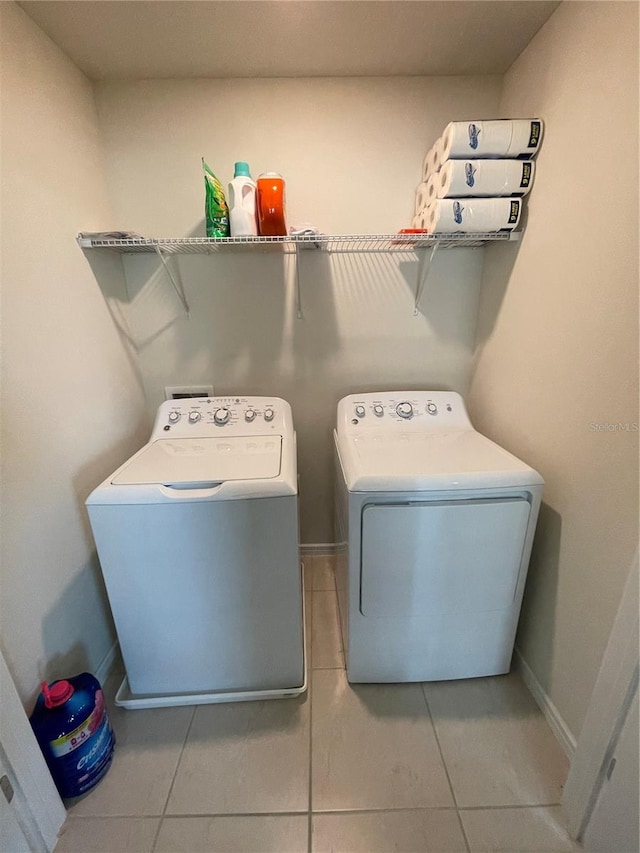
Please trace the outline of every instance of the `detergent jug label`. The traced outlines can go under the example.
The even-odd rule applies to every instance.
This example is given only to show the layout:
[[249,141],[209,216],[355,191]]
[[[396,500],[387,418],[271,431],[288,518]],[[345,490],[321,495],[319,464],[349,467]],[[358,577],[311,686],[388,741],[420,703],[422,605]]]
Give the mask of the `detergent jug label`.
[[474,150],[478,148],[479,140],[479,135],[482,131],[473,123],[468,124],[469,146]]
[[531,177],[531,163],[523,163],[522,174],[520,183],[520,187],[528,187],[530,183]]
[[76,797],[94,786],[99,779],[108,771],[113,755],[115,740],[107,716],[103,715],[99,729],[93,733],[89,740],[83,741],[79,747],[56,759],[56,774],[58,787],[63,797]]
[[104,717],[104,701],[102,697],[102,692],[98,691],[96,695],[96,706],[93,711],[82,724],[71,732],[55,740],[50,742],[51,750],[55,757],[61,757],[79,748],[84,743],[97,731]]
[[541,126],[541,122],[537,121],[532,121],[530,131],[530,139],[529,137],[528,147],[537,147],[540,138]]

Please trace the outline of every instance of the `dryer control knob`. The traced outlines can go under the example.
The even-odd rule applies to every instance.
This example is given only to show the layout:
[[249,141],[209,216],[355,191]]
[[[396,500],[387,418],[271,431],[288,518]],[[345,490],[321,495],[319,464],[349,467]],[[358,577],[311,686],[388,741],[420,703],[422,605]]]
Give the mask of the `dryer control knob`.
[[252,409],[248,409],[245,413],[245,421],[249,422],[253,422],[256,416],[256,412]]
[[361,418],[365,417],[366,413],[365,407],[361,405],[357,405],[355,408],[355,413],[357,417]]
[[196,411],[191,411],[188,416],[188,419],[189,423],[196,423],[200,420],[201,416],[200,412]]
[[411,402],[401,402],[396,407],[396,411],[399,416],[403,418],[408,419],[413,416],[413,408]]
[[436,404],[432,402],[428,402],[426,408],[428,413],[432,415],[436,415],[438,410]]
[[274,419],[275,413],[273,409],[269,408],[267,408],[264,412],[264,417],[265,421],[271,421]]
[[384,414],[384,409],[382,405],[376,404],[378,405],[374,405],[373,409],[374,413],[377,417],[382,417]]
[[168,416],[168,421],[171,423],[176,423],[179,421],[180,417],[180,412],[175,411],[171,411]]
[[214,416],[214,422],[219,425],[223,425],[227,423],[229,419],[230,413],[228,409],[224,408],[220,408],[215,411]]

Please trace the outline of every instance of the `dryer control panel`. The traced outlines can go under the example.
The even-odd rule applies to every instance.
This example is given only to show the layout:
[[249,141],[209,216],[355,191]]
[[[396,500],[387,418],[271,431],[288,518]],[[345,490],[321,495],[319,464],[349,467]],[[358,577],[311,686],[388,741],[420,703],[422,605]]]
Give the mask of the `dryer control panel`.
[[445,391],[400,391],[396,392],[376,392],[349,396],[342,399],[338,405],[338,414],[337,427],[339,433],[348,433],[356,431],[394,432],[400,429],[407,431],[417,431],[449,429],[473,429],[467,414],[463,399],[458,393]]
[[218,436],[224,434],[237,436],[275,434],[282,435],[293,434],[293,425],[290,405],[282,399],[273,397],[209,397],[205,398],[191,398],[166,401],[159,407],[152,434],[151,440],[163,437],[191,437]]

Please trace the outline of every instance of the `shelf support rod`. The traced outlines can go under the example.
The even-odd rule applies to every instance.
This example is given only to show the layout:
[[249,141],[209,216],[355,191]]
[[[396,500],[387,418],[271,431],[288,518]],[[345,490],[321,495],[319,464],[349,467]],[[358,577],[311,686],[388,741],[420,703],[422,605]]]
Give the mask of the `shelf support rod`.
[[294,246],[295,279],[296,291],[296,310],[298,320],[303,318],[300,283],[299,262],[299,247],[297,243]]
[[190,318],[190,309],[186,297],[182,288],[177,282],[164,255],[161,250],[159,244],[154,246],[156,252],[173,287],[184,308],[187,318]]
[[415,301],[413,315],[416,316],[419,314],[419,305],[435,254],[439,246],[439,242],[435,242],[427,256],[424,252],[419,261],[416,285]]

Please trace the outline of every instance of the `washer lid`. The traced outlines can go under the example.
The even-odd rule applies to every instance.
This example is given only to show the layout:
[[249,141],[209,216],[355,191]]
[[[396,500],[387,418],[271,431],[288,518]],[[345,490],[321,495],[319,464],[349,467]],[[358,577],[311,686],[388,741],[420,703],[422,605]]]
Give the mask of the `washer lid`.
[[159,439],[149,444],[117,471],[110,481],[115,485],[127,485],[160,484],[170,486],[185,484],[214,483],[243,480],[264,480],[278,477],[281,469],[282,437],[278,435],[244,437]]
[[543,480],[537,472],[489,439],[472,429],[459,429],[427,433],[406,431],[397,434],[364,432],[346,437],[335,437],[348,489],[352,491],[414,491],[486,488],[543,484]]

